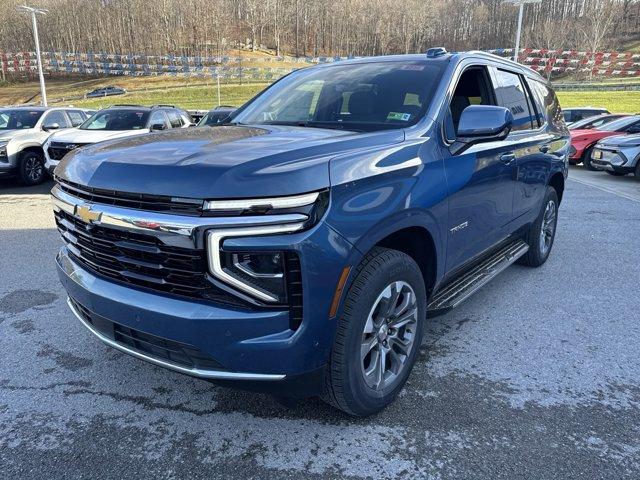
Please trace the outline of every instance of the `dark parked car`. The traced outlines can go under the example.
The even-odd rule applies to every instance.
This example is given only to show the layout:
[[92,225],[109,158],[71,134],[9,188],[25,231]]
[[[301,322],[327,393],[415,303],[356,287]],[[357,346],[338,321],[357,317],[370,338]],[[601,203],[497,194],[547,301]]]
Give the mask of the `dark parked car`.
[[198,126],[218,126],[224,122],[228,117],[236,111],[236,107],[224,106],[220,106],[211,110],[199,120]]
[[593,107],[578,107],[576,108],[570,108],[562,109],[562,112],[565,122],[569,125],[580,120],[581,120],[598,115],[611,113],[609,111],[603,108]]
[[89,92],[85,95],[86,98],[90,98],[103,97],[115,95],[121,95],[126,93],[126,89],[120,87],[114,86],[108,86],[100,88],[94,89],[93,91]]
[[538,268],[550,255],[568,167],[569,136],[555,94],[544,78],[517,63],[481,52],[450,54],[434,48],[425,55],[406,55],[359,59],[301,69],[281,79],[235,112],[224,126],[159,133],[93,145],[70,152],[55,170],[57,183],[52,191],[56,222],[65,243],[57,257],[57,267],[73,312],[91,333],[114,348],[169,369],[224,384],[268,391],[282,397],[318,396],[352,415],[370,415],[392,402],[403,387],[416,360],[428,318],[449,311],[514,262]]

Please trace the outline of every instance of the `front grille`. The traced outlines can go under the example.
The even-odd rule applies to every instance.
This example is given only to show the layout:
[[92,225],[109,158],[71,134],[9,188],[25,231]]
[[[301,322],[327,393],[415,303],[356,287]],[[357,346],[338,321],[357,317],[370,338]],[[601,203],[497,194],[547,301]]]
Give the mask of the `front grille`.
[[60,189],[74,196],[88,201],[102,204],[149,211],[198,216],[202,214],[203,201],[194,199],[176,198],[167,196],[144,194],[139,194],[88,187],[64,180],[56,178]]
[[55,142],[51,142],[47,150],[49,157],[53,160],[59,161],[69,152],[85,145],[88,145],[85,143],[75,143]]
[[88,224],[61,210],[55,213],[57,227],[73,258],[88,269],[101,275],[115,279],[121,282],[172,294],[243,306],[247,306],[243,301],[214,286],[207,278],[207,265],[205,251],[201,250],[167,246],[154,236],[141,234]]
[[222,370],[222,366],[212,358],[205,354],[194,346],[145,333],[109,320],[92,312],[73,299],[69,300],[83,319],[102,335],[130,349],[151,357],[189,368],[210,369]]

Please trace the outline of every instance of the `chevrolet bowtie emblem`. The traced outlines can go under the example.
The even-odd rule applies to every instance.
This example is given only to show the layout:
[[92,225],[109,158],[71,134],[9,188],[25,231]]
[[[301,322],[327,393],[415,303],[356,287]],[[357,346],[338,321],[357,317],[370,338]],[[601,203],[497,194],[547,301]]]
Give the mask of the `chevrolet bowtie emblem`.
[[77,205],[75,209],[75,213],[77,217],[78,217],[86,223],[90,224],[91,223],[100,221],[101,213],[93,211],[91,206]]

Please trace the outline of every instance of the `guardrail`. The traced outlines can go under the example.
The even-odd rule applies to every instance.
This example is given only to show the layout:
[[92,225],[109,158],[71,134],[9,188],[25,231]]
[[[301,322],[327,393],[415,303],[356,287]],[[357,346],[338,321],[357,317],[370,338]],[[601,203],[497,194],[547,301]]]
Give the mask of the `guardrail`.
[[585,91],[636,91],[640,90],[640,83],[618,84],[581,83],[554,83],[553,86],[556,91],[574,91],[578,90]]

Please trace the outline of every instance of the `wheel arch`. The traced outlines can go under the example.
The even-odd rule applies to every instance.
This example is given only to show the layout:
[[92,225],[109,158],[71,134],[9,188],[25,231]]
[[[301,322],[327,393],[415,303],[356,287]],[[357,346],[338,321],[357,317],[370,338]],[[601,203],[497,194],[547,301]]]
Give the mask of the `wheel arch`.
[[350,263],[355,266],[375,247],[383,247],[393,249],[405,253],[415,260],[422,272],[427,292],[431,292],[443,275],[444,263],[440,258],[445,252],[444,241],[439,234],[440,230],[435,220],[427,212],[404,212],[401,218],[395,217],[389,218],[368,230],[355,245],[359,258],[353,259]]
[[558,197],[558,202],[561,203],[565,186],[565,180],[564,176],[562,172],[554,172],[550,177],[547,185],[555,189]]

